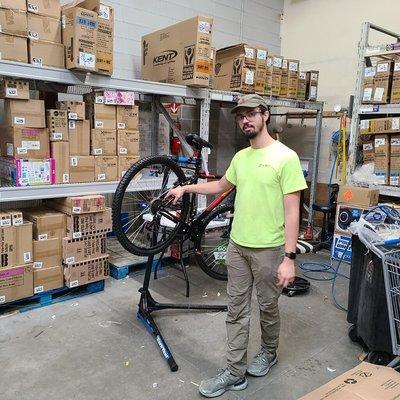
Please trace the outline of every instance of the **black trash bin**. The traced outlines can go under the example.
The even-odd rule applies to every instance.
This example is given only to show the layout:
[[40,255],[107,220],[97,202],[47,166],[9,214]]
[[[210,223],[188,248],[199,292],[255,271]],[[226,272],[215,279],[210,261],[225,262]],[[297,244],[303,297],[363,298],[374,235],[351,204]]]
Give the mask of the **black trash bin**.
[[358,236],[352,236],[352,259],[350,277],[348,305],[347,321],[353,325],[349,331],[349,335],[352,340],[362,342],[369,349],[369,361],[379,363],[385,363],[390,361],[392,350],[386,295],[382,265],[382,260],[372,252],[368,250],[364,244],[359,240]]

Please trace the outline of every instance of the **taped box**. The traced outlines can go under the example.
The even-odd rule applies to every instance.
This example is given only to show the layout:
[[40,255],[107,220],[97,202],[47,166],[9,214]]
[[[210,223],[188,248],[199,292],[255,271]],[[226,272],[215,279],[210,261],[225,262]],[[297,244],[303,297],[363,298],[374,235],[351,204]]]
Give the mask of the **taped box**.
[[68,125],[67,112],[66,110],[52,109],[47,109],[46,112],[47,127],[48,127],[50,135],[50,141],[68,141],[69,137],[68,136]]
[[103,91],[98,91],[93,93],[93,102],[97,104],[116,105],[124,105],[126,106],[131,105],[135,105],[135,93],[130,91],[110,90],[105,90]]
[[5,121],[6,125],[11,126],[24,126],[32,128],[46,128],[45,113],[45,106],[43,100],[33,100],[35,99],[25,100],[7,99],[4,103]]
[[69,264],[64,266],[64,276],[66,285],[71,288],[83,285],[89,283],[106,279],[109,275],[109,258],[108,254],[104,255],[104,256],[94,259],[73,264]]
[[0,90],[0,98],[11,99],[29,100],[29,82],[27,81],[17,80],[5,79],[1,81]]
[[91,154],[95,156],[103,155],[106,156],[115,156],[117,147],[117,133],[115,129],[91,129]]
[[47,41],[61,44],[61,24],[60,17],[57,18],[39,15],[32,13],[27,13],[28,36],[30,39],[35,40]]
[[0,304],[4,304],[13,301],[32,296],[33,294],[33,268],[31,263],[26,265],[0,269]]
[[56,266],[62,265],[62,249],[61,242],[60,238],[56,237],[56,238],[44,240],[33,240],[33,269],[44,269]]
[[26,12],[22,11],[0,8],[0,20],[1,32],[13,35],[26,37],[28,33],[27,18]]
[[106,234],[97,234],[99,235],[87,236],[77,239],[63,238],[62,245],[63,263],[68,265],[100,257],[106,254]]
[[43,269],[34,269],[33,274],[33,290],[34,294],[37,294],[63,287],[64,285],[63,267],[60,265],[55,266]]
[[29,63],[40,67],[45,66],[53,67],[58,68],[65,68],[65,49],[63,44],[50,42],[41,40],[37,40],[29,39],[28,43],[29,47]]
[[85,103],[81,101],[58,101],[56,104],[57,109],[61,110],[65,110],[68,112],[67,117],[70,120],[84,120],[85,118]]
[[28,53],[27,38],[23,37],[10,35],[2,33],[0,33],[0,52],[2,60],[16,61],[17,62],[28,63]]
[[118,156],[95,156],[95,181],[118,181]]
[[55,238],[61,238],[65,236],[65,232],[66,218],[65,214],[53,210],[46,207],[39,207],[41,208],[24,209],[23,212],[24,218],[32,222],[33,224],[33,237],[35,240],[44,241]]
[[106,233],[112,231],[112,217],[111,208],[107,208],[106,210],[102,212],[90,213],[78,215],[67,215],[67,236],[71,239],[76,239],[80,238],[84,236],[96,234],[101,233]]
[[6,226],[4,227],[0,227],[0,267],[2,268],[15,266],[16,262],[16,230],[14,226]]
[[90,120],[69,120],[68,123],[69,147],[69,151],[71,155],[79,155],[86,156],[90,155]]
[[58,184],[69,183],[69,165],[70,161],[69,146],[69,142],[50,142],[51,151],[51,155],[54,160],[55,168],[55,183]]
[[47,205],[52,208],[69,215],[78,214],[82,214],[98,212],[102,212],[106,210],[105,201],[105,197],[101,195],[89,195],[85,196],[80,196],[61,198],[52,199],[47,202]]
[[60,18],[61,11],[60,0],[27,0],[27,11],[33,13],[45,16],[56,18]]
[[95,171],[94,156],[82,156],[70,155],[69,175],[70,183],[83,183],[94,182],[95,175]]

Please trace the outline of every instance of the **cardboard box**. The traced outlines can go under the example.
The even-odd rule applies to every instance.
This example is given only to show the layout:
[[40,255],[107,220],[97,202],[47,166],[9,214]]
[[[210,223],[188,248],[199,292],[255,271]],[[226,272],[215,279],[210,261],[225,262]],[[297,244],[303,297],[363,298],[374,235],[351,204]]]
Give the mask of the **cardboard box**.
[[4,211],[0,211],[0,227],[8,227],[12,226],[12,220],[11,213],[7,210],[2,210]]
[[46,116],[47,126],[49,130],[50,136],[50,141],[69,141],[68,132],[68,127],[67,110],[50,109],[46,109]]
[[369,134],[370,132],[371,121],[369,120],[360,120],[360,129],[359,131],[360,135],[365,134]]
[[58,198],[50,200],[47,203],[50,207],[69,215],[78,214],[82,214],[98,212],[102,212],[106,210],[105,201],[105,197],[101,195],[89,195],[85,196],[79,196],[62,198]]
[[378,204],[379,196],[379,190],[354,186],[346,185],[340,186],[337,201],[339,203],[359,206],[364,207],[368,207],[373,206]]
[[0,97],[6,99],[12,99],[29,100],[29,82],[27,81],[17,80],[5,79],[1,81],[0,90]]
[[53,67],[58,68],[65,68],[65,49],[63,44],[47,42],[46,41],[29,39],[28,43],[29,45],[29,63],[40,67],[45,66]]
[[70,183],[76,183],[95,182],[95,173],[94,156],[88,156],[70,155]]
[[79,263],[66,265],[64,268],[64,276],[66,285],[71,288],[83,285],[89,283],[106,279],[109,275],[109,268],[108,259],[109,259],[108,254],[98,258],[85,261]]
[[390,103],[392,104],[396,104],[400,103],[400,61],[396,61],[394,62],[393,73],[392,82],[390,98]]
[[27,16],[25,11],[13,10],[0,8],[0,22],[1,32],[13,35],[26,37],[28,32],[27,25]]
[[118,181],[118,156],[95,156],[95,181]]
[[85,102],[79,101],[59,101],[56,103],[57,109],[62,110],[66,110],[68,113],[67,118],[70,120],[85,120],[85,113],[86,111],[85,106]]
[[63,262],[68,265],[104,256],[106,253],[106,234],[99,234],[101,235],[87,236],[77,239],[63,238],[62,250],[63,258]]
[[256,50],[251,46],[242,43],[237,45],[231,46],[218,50],[216,54],[215,81],[215,89],[228,91],[235,90],[245,92],[255,92],[255,76]]
[[27,265],[8,268],[0,269],[0,304],[3,304],[20,299],[32,296],[33,294],[33,271],[32,264],[27,264]]
[[256,50],[256,54],[255,65],[256,69],[266,69],[267,65],[268,50],[269,49],[265,48],[258,47]]
[[288,60],[286,59],[284,59],[282,63],[281,78],[279,96],[282,97],[287,97],[288,81]]
[[23,224],[24,223],[23,218],[23,214],[21,210],[17,210],[11,209],[12,210],[7,210],[8,213],[10,213],[12,221],[12,225],[15,226],[19,226]]
[[16,227],[12,226],[7,226],[5,227],[0,227],[0,268],[13,267],[16,263],[17,256],[16,243]]
[[59,288],[62,288],[64,285],[63,266],[59,265],[43,269],[34,269],[33,274],[33,290],[34,294],[38,294]]
[[122,179],[123,176],[130,167],[140,159],[140,157],[138,156],[118,156],[118,177]]
[[390,151],[391,155],[395,155],[400,154],[400,135],[390,135]]
[[55,211],[46,207],[37,207],[39,208],[25,209],[23,211],[24,218],[32,222],[33,224],[33,238],[40,241],[45,240],[56,238],[60,238],[65,236],[66,224],[66,218],[64,214],[60,212]]
[[31,128],[19,126],[4,128],[0,137],[1,149],[2,154],[11,157],[22,159],[33,158],[31,159],[50,158],[49,135],[48,129],[36,128]]
[[304,71],[300,71],[299,74],[298,78],[297,97],[300,100],[305,100],[306,96],[307,75],[308,74]]
[[388,153],[377,153],[375,150],[374,161],[374,173],[377,179],[379,184],[386,185],[390,184],[389,183],[389,172],[390,154]]
[[389,184],[392,186],[399,186],[400,184],[400,154],[398,153],[396,154],[391,154],[390,157],[390,173]]
[[373,119],[369,121],[369,131],[365,131],[362,133],[369,133],[367,134],[376,133],[391,133],[400,132],[400,118],[398,117],[392,117],[388,118],[381,118]]
[[344,204],[338,204],[337,206],[335,220],[335,225],[334,229],[336,233],[344,234],[351,237],[351,233],[349,230],[350,224],[359,220],[361,216],[365,213],[365,209],[361,207],[352,205]]
[[81,156],[90,155],[90,120],[69,120],[68,123],[69,140],[70,150],[70,155],[79,155]]
[[90,102],[98,104],[114,105],[135,106],[135,93],[131,91],[111,90],[105,90],[103,91],[99,91],[93,92],[89,98]]
[[117,147],[117,134],[116,130],[108,129],[91,129],[91,155],[106,155],[115,156]]
[[193,86],[208,87],[211,73],[210,62],[210,55],[211,51],[213,18],[202,16],[195,17],[149,34],[142,37],[142,58],[141,73],[142,79],[163,82]]
[[117,154],[120,155],[139,156],[139,149],[140,151],[139,144],[140,136],[139,131],[133,130],[117,130]]
[[102,212],[90,213],[78,215],[67,215],[67,236],[71,239],[77,239],[86,236],[101,233],[106,233],[112,231],[112,217],[111,208],[107,208],[106,210]]
[[43,100],[24,100],[6,99],[4,103],[5,117],[5,121],[6,125],[11,126],[24,126],[32,128],[46,128],[45,113],[45,108]]
[[374,159],[374,154],[375,150],[374,149],[374,141],[369,141],[364,143],[363,144],[363,158],[364,162],[369,161],[373,161]]
[[55,170],[55,184],[62,184],[69,183],[69,164],[70,160],[69,147],[69,142],[51,142],[51,156],[54,160]]
[[138,130],[139,128],[139,106],[122,106],[118,105],[116,108],[116,115],[117,129],[121,129]]
[[54,159],[41,159],[37,160],[31,159],[19,159],[7,157],[0,157],[0,176],[3,182],[15,186],[27,186],[50,185],[55,183],[55,176]]
[[98,129],[111,129],[116,130],[116,106],[110,105],[98,104],[94,104],[92,109],[93,117],[93,128]]
[[33,240],[33,269],[43,269],[61,265],[62,263],[62,243],[59,237],[45,240]]
[[17,62],[28,63],[28,57],[27,38],[18,36],[14,36],[2,33],[0,33],[0,52],[2,60],[16,61]]
[[340,233],[335,233],[333,239],[331,251],[331,258],[335,260],[345,262],[351,264],[352,256],[351,240],[351,236],[339,234]]
[[323,400],[327,399],[338,400],[394,400],[400,396],[400,374],[392,368],[388,367],[371,364],[363,361],[362,363],[301,398],[298,400]]
[[85,71],[96,71],[96,58],[97,44],[98,18],[96,12],[77,7],[63,8],[62,13],[62,40],[66,48],[66,65],[67,69],[75,69]]
[[255,88],[255,92],[260,94],[263,95],[265,90],[265,86],[267,73],[265,68],[256,68],[255,73],[255,85],[254,83]]
[[210,68],[209,87],[211,89],[215,89],[215,71],[216,53],[217,49],[215,47],[211,47],[210,58]]
[[27,0],[27,11],[33,13],[45,16],[56,18],[60,19],[61,11],[60,0]]
[[389,76],[385,77],[375,77],[374,81],[373,96],[372,102],[375,104],[385,104],[388,102],[390,94],[391,87],[390,85],[391,81]]
[[16,234],[16,265],[23,265],[28,263],[32,263],[33,259],[33,249],[32,244],[33,230],[33,226],[32,222],[25,221],[22,225],[15,226]]
[[27,15],[28,37],[33,40],[49,41],[55,43],[62,44],[61,37],[61,22],[60,17],[56,18],[33,14],[34,13],[28,13]]
[[381,154],[385,154],[385,155],[389,154],[390,150],[390,136],[388,135],[376,135],[374,141],[375,155]]
[[319,71],[307,71],[306,95],[306,100],[311,101],[316,101],[317,99],[318,84],[319,76]]
[[0,4],[1,8],[8,9],[25,11],[26,12],[27,11],[26,0],[1,0]]
[[364,70],[363,80],[362,85],[362,103],[371,103],[373,98],[374,79],[376,74],[376,67],[366,67]]

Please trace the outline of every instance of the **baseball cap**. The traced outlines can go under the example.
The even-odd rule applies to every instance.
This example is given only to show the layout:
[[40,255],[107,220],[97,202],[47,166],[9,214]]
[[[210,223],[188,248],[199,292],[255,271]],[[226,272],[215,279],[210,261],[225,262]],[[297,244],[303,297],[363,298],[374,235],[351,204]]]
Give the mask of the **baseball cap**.
[[231,113],[236,113],[239,108],[253,108],[257,107],[262,106],[268,109],[268,106],[265,100],[260,95],[254,94],[246,94],[239,99],[238,104],[234,107],[232,108]]

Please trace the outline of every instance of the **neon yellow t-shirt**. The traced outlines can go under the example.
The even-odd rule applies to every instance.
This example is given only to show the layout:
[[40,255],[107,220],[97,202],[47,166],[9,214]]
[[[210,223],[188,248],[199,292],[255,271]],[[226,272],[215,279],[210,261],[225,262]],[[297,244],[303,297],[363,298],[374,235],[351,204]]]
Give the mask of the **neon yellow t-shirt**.
[[241,246],[257,248],[264,248],[280,246],[285,243],[284,226],[284,210],[283,195],[305,189],[307,186],[297,154],[282,143],[275,141],[270,145],[261,149],[246,148],[236,153],[225,175],[227,180],[236,186],[235,208],[231,234],[231,239]]

